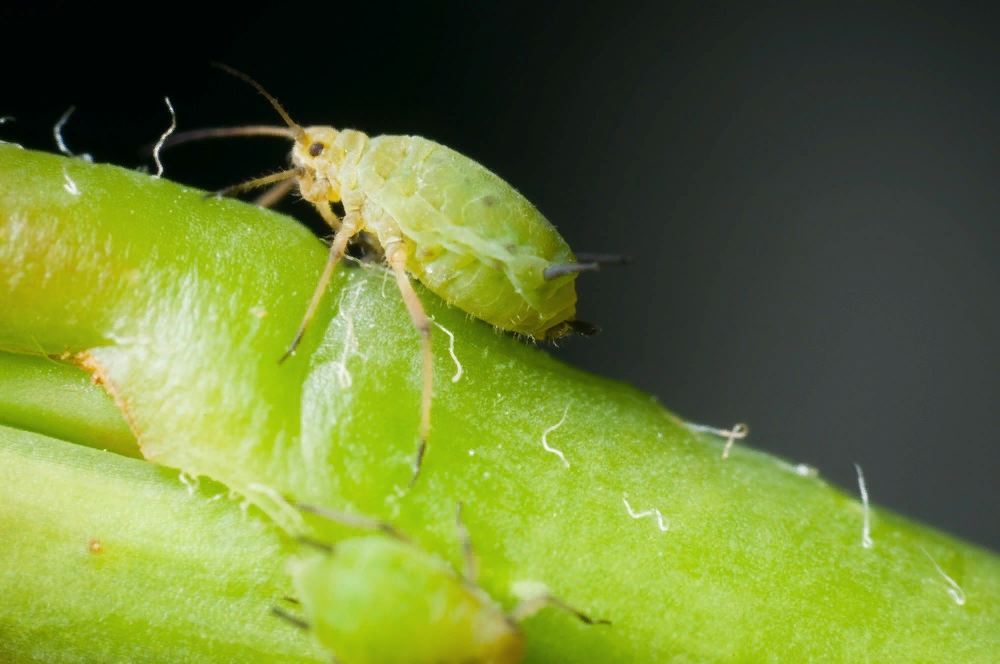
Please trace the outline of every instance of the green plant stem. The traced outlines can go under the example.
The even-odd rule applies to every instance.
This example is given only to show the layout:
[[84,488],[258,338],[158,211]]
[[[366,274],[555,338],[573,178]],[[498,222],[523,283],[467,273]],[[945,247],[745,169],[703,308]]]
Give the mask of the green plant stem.
[[3,564],[0,568],[0,661],[83,662],[166,661],[272,662],[329,661],[308,635],[273,617],[270,611],[291,588],[282,566],[288,546],[264,520],[243,514],[224,486],[209,482],[189,490],[179,481],[177,471],[0,425],[0,532],[4,534]]
[[[547,611],[525,622],[529,662],[636,661],[997,661],[1000,657],[1000,560],[994,555],[879,509],[870,511],[873,548],[862,547],[863,508],[857,500],[775,458],[738,446],[727,460],[721,458],[722,441],[692,432],[647,394],[574,370],[417,290],[435,321],[454,334],[458,373],[445,333],[435,327],[433,427],[422,478],[407,492],[419,412],[419,341],[391,280],[380,269],[340,268],[298,354],[281,366],[276,362],[293,334],[325,259],[325,248],[292,220],[233,201],[202,200],[200,193],[137,173],[0,146],[0,346],[13,352],[68,356],[99,378],[123,410],[146,459],[218,481],[249,498],[287,530],[302,527],[280,499],[330,506],[390,520],[426,547],[459,565],[454,509],[459,500],[481,562],[483,589],[510,607],[514,581],[539,581],[571,604],[614,623],[611,628],[587,628],[561,612]],[[966,602],[955,603],[944,573],[962,588]]]
[[76,367],[49,357],[0,353],[0,422],[14,428],[18,428],[135,458],[142,458],[136,440],[119,410],[101,389],[95,387],[89,377]]

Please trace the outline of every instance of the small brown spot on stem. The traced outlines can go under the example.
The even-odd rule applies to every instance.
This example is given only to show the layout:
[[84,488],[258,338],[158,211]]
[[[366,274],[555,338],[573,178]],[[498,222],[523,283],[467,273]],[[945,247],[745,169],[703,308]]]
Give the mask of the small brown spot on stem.
[[92,554],[102,554],[105,552],[103,544],[100,540],[96,539],[91,539],[88,544],[88,552]]

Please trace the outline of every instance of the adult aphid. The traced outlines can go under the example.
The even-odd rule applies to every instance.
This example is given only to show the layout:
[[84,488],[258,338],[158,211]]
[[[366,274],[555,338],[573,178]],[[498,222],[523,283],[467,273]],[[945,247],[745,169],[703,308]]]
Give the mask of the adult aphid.
[[[362,234],[368,245],[380,251],[394,275],[422,343],[423,373],[421,418],[413,481],[419,473],[429,434],[432,385],[430,322],[410,282],[410,274],[447,302],[499,328],[534,339],[554,339],[572,332],[593,333],[593,326],[575,320],[575,280],[577,273],[597,269],[601,263],[623,262],[619,256],[595,256],[578,259],[549,221],[509,184],[473,160],[435,142],[416,136],[369,136],[357,130],[339,130],[326,126],[300,127],[262,86],[241,72],[220,64],[221,68],[253,86],[283,118],[287,127],[257,126],[196,130],[173,135],[168,144],[215,137],[267,135],[291,139],[293,168],[217,192],[227,195],[273,185],[262,200],[271,205],[297,185],[303,198],[311,202],[335,233],[327,262],[299,328],[281,361],[293,354],[314,315],[336,267],[351,239]],[[343,202],[344,218],[338,218],[330,204]]]
[[465,559],[463,578],[458,578],[446,562],[421,550],[390,525],[375,520],[315,507],[301,506],[305,510],[346,525],[381,531],[391,537],[375,535],[345,539],[333,545],[303,540],[319,552],[293,564],[294,586],[304,619],[277,608],[272,612],[301,628],[308,629],[345,664],[514,664],[522,659],[525,645],[519,622],[548,606],[556,606],[572,613],[587,624],[611,624],[606,621],[592,619],[543,591],[521,600],[510,612],[506,612],[476,584],[476,562],[466,528],[456,519]]

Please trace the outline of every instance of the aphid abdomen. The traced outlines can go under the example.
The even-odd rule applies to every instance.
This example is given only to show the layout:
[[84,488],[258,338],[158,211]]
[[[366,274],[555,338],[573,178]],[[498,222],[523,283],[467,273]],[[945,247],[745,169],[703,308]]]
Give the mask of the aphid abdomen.
[[[446,301],[459,307],[476,317],[503,329],[532,337],[545,338],[545,332],[551,325],[573,317],[576,308],[571,303],[567,310],[542,314],[518,291],[506,272],[477,260],[467,265],[466,256],[443,247],[430,249],[430,258],[420,258],[419,253],[427,247],[418,245],[417,255],[409,268],[428,289],[442,296]],[[573,288],[571,284],[563,284],[563,288]]]
[[576,262],[574,256],[561,236],[537,209],[506,182],[471,159],[431,141],[418,137],[383,136],[372,138],[358,166],[358,185],[368,197],[394,221],[393,225],[370,220],[368,226],[385,243],[397,229],[412,252],[407,267],[429,290],[469,313],[500,328],[537,338],[547,338],[549,331],[575,316],[575,274],[545,282],[542,274],[546,266]]

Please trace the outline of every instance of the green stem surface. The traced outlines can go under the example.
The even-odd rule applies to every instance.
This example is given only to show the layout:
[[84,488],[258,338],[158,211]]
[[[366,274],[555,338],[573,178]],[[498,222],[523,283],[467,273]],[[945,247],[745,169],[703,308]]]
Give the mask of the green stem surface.
[[224,486],[209,482],[187,488],[179,480],[177,471],[0,425],[0,528],[4,541],[0,574],[0,662],[252,662],[328,662],[328,658],[302,631],[274,618],[270,611],[292,587],[281,566],[290,547],[262,519],[243,513]]

